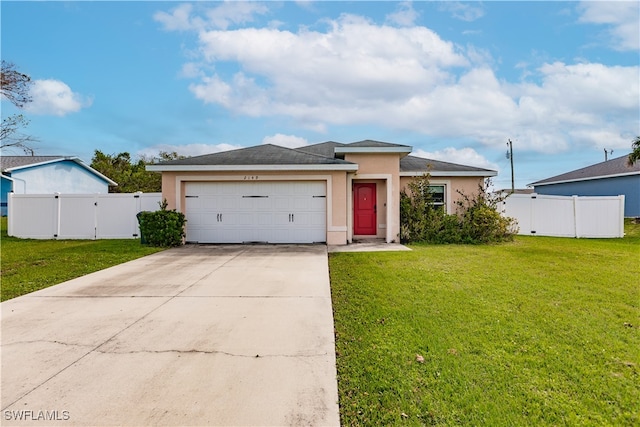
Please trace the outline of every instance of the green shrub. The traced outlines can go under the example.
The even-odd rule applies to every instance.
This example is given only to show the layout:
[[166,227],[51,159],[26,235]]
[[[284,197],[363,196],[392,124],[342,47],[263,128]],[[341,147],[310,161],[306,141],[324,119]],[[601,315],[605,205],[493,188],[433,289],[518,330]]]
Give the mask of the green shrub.
[[427,174],[412,181],[408,186],[408,190],[401,191],[401,227],[400,238],[402,242],[423,242],[443,244],[452,243],[460,243],[475,244],[497,242],[512,240],[517,228],[513,219],[504,217],[497,210],[499,203],[503,201],[503,197],[493,197],[487,193],[487,189],[490,183],[479,186],[477,195],[469,196],[459,191],[461,198],[456,203],[457,210],[456,214],[446,214],[442,206],[436,205],[430,187],[430,176]]
[[167,203],[165,199],[160,205],[161,209],[154,212],[145,211],[138,213],[138,219],[143,242],[153,246],[170,247],[182,245],[185,234],[184,227],[185,229],[186,219],[184,214],[175,210],[166,210]]

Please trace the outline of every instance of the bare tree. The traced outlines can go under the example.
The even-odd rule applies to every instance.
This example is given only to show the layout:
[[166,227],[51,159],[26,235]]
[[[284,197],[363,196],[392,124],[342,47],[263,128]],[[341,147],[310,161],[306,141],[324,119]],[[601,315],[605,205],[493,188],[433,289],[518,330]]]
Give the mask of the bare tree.
[[1,65],[0,90],[1,94],[19,108],[24,108],[24,106],[32,100],[29,90],[32,83],[29,76],[18,71],[13,63],[2,60]]
[[21,114],[14,114],[3,119],[0,128],[0,149],[15,148],[20,149],[26,153],[24,154],[34,155],[34,149],[30,146],[32,142],[38,141],[33,137],[18,131],[19,129],[27,126],[30,121]]
[[[32,100],[30,93],[30,87],[32,83],[31,78],[27,75],[18,71],[13,63],[1,60],[0,87],[1,98],[5,98],[14,104],[17,108],[22,108]],[[0,149],[11,148],[18,148],[22,150],[27,154],[33,155],[34,151],[29,145],[37,139],[18,131],[29,124],[29,120],[25,118],[22,114],[14,114],[3,119],[0,130]]]

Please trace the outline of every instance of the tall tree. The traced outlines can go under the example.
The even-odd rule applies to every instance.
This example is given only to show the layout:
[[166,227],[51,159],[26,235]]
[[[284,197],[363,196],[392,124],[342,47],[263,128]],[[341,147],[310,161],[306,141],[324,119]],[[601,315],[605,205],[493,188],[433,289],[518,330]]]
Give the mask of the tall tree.
[[[0,72],[0,92],[2,97],[10,101],[18,108],[24,108],[27,103],[31,102],[30,88],[32,83],[31,78],[27,75],[18,71],[13,63],[2,60]],[[35,153],[29,144],[36,140],[31,136],[21,133],[19,129],[26,127],[30,121],[21,114],[14,114],[3,119],[0,129],[0,148],[4,149],[10,147],[22,149],[25,153],[33,155]]]
[[175,152],[170,153],[161,151],[157,157],[142,156],[136,161],[132,161],[131,155],[127,152],[123,152],[118,154],[105,154],[99,150],[95,150],[92,160],[91,167],[118,183],[118,186],[109,186],[109,192],[114,193],[128,193],[140,191],[145,192],[161,192],[161,174],[156,172],[147,171],[145,167],[148,164],[152,164],[161,161],[177,159],[186,157],[180,155]]
[[640,136],[637,136],[632,143],[632,151],[629,155],[628,160],[629,165],[633,165],[638,161],[640,160]]

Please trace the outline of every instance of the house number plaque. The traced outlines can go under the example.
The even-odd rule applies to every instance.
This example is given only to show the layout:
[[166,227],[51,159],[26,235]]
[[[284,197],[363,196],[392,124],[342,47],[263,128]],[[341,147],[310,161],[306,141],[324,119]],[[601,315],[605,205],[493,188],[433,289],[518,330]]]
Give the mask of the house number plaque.
[[258,180],[259,178],[258,176],[254,175],[245,175],[244,178],[244,180]]

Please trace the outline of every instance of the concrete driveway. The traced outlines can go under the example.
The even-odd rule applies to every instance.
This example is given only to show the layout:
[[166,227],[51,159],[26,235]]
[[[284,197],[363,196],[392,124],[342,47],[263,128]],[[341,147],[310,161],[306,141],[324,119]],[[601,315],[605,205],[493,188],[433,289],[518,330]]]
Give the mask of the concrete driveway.
[[2,303],[1,391],[2,425],[129,425],[232,426],[339,425],[333,325],[326,246],[316,245],[197,246],[190,245],[158,253]]

